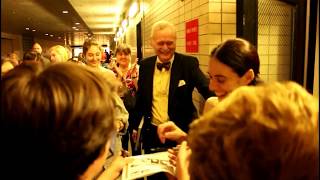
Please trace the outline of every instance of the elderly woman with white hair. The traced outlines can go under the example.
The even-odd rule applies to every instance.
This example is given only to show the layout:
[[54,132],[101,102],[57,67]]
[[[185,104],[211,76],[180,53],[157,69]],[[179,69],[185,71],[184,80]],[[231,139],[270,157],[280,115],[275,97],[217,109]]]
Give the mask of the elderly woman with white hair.
[[52,46],[49,50],[50,55],[50,59],[51,63],[61,62],[65,62],[67,61],[69,57],[68,56],[68,50],[64,47],[60,45],[54,45],[56,46]]

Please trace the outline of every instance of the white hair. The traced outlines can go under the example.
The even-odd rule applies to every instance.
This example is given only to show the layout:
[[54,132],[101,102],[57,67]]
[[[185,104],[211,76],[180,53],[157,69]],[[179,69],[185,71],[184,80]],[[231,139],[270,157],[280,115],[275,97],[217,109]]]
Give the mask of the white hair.
[[160,21],[159,21],[153,24],[151,31],[151,38],[153,38],[155,33],[156,32],[160,30],[167,29],[165,28],[170,28],[176,37],[176,30],[175,26],[171,23],[167,21],[162,20]]

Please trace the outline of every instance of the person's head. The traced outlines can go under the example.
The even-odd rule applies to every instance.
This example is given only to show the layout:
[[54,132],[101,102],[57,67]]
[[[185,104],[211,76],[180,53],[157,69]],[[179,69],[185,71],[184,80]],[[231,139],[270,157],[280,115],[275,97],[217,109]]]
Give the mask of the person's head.
[[152,26],[151,33],[151,45],[153,48],[160,61],[165,62],[169,61],[173,56],[176,48],[176,30],[174,25],[166,21],[158,21]]
[[118,46],[115,51],[116,59],[117,64],[119,64],[119,66],[125,67],[129,67],[129,66],[131,62],[131,50],[129,46],[125,44],[122,44],[118,45]]
[[28,51],[24,53],[23,58],[23,62],[35,62],[40,61],[40,55],[41,57],[40,53],[38,53],[34,51]]
[[[114,109],[113,88],[110,82],[87,67],[78,65],[73,63],[56,63],[44,69],[34,64],[23,64],[18,66],[3,77],[1,81],[1,114],[0,129],[2,148],[2,163],[6,164],[6,172],[11,173],[10,177],[20,176],[16,171],[20,161],[27,164],[18,170],[26,179],[78,179],[82,174],[87,174],[89,168],[99,170],[102,168],[105,161],[108,148],[107,142],[115,130],[114,123]],[[99,173],[95,171],[91,173]]]
[[228,179],[251,180],[256,179],[271,180],[276,179],[280,180],[303,179],[308,180],[317,179],[318,173],[319,140],[318,133],[318,100],[299,85],[293,82],[282,83],[276,82],[270,84],[266,84],[259,86],[244,86],[237,89],[228,96],[224,101],[220,102],[217,106],[202,117],[191,124],[188,137],[188,143],[192,151],[189,170],[192,179]]
[[256,85],[259,73],[259,69],[260,63],[258,54],[256,48],[249,42],[243,39],[238,38],[236,39],[231,39],[224,42],[219,45],[214,49],[212,51],[210,55],[209,68],[210,83],[209,87],[218,97],[220,99],[224,98],[229,93],[235,89],[240,86],[247,85]]
[[87,65],[93,67],[97,68],[98,67],[101,65],[102,53],[103,52],[102,48],[96,40],[92,39],[88,39],[84,42],[83,47],[83,55],[85,59]]
[[64,47],[60,45],[54,45],[56,46],[52,46],[49,50],[50,55],[50,59],[51,63],[61,62],[65,62],[69,59],[68,56],[69,56],[68,54],[68,50]]
[[20,64],[20,60],[19,56],[15,53],[11,53],[9,57],[10,57],[10,60],[14,66],[16,66]]
[[41,54],[42,52],[42,48],[39,43],[35,42],[37,43],[34,43],[32,47],[32,51],[34,51]]

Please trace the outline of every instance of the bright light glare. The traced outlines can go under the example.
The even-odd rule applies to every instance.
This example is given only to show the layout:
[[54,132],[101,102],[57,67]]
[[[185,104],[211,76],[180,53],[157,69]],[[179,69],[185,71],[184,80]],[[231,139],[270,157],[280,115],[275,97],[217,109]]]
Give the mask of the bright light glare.
[[137,2],[134,2],[131,6],[129,10],[129,17],[131,18],[135,16],[138,11],[138,6]]
[[122,22],[122,27],[125,29],[127,27],[128,23],[127,19],[124,19]]

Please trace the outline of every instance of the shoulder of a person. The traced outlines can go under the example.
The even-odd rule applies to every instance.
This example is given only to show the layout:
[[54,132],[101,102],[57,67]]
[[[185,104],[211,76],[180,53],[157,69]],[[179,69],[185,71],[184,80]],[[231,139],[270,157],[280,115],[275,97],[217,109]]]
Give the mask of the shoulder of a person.
[[140,65],[136,64],[136,65],[130,68],[129,70],[131,71],[135,70],[139,70]]
[[147,57],[140,61],[139,65],[142,67],[151,63],[156,60],[156,56],[149,56],[151,57]]
[[148,62],[152,60],[157,58],[157,56],[150,56],[145,58],[140,62],[143,63]]
[[175,52],[175,56],[179,58],[179,57],[185,59],[191,59],[196,60],[197,58],[193,56],[185,54],[183,54]]
[[206,103],[213,104],[217,104],[219,102],[217,97],[209,97],[206,101]]
[[107,74],[114,75],[116,74],[111,70],[106,68],[105,68],[101,66],[99,67],[100,71],[101,71]]
[[198,60],[196,57],[188,55],[177,53],[175,53],[175,59],[180,60],[182,60],[183,64],[192,66],[198,64],[199,61]]
[[13,66],[12,62],[8,61],[6,61],[4,62],[3,63],[1,66],[3,68],[14,68],[14,64]]

